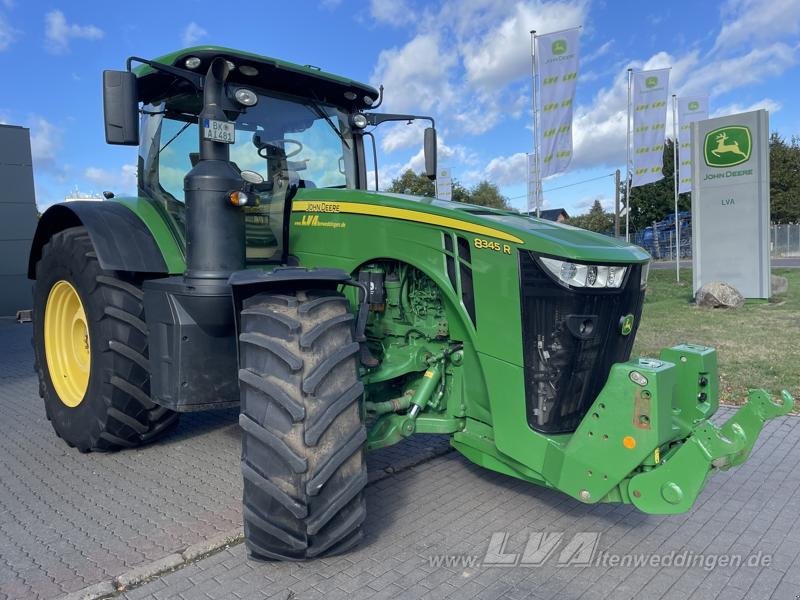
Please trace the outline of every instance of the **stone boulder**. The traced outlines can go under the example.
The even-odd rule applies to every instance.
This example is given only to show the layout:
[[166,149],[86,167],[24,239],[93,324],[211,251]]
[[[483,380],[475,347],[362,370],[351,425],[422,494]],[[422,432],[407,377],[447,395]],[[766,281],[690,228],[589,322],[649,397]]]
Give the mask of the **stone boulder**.
[[697,292],[695,296],[695,301],[698,306],[713,308],[739,308],[743,306],[744,302],[744,298],[741,293],[732,286],[724,282],[714,281],[703,285]]
[[778,295],[782,295],[787,293],[789,288],[789,283],[787,278],[781,276],[771,275],[771,292],[772,296]]

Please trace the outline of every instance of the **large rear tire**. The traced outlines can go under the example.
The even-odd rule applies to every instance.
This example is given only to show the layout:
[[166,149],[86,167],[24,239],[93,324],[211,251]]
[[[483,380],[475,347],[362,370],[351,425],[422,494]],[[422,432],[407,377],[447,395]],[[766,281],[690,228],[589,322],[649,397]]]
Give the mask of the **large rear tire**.
[[358,378],[356,358],[360,347],[353,340],[353,319],[344,296],[334,291],[316,290],[288,295],[258,294],[245,303],[241,314],[240,351],[241,426],[243,430],[242,462],[245,541],[254,557],[284,560],[300,560],[343,552],[360,542],[366,510],[362,491],[368,481],[363,448],[367,434],[361,418],[360,402],[364,388]]
[[40,393],[44,400],[46,413],[56,432],[68,444],[83,452],[113,450],[141,445],[159,437],[177,422],[178,414],[155,404],[149,396],[148,330],[144,320],[141,286],[135,278],[101,268],[87,230],[83,227],[73,227],[55,234],[44,246],[36,270],[37,277],[34,288],[33,341]]

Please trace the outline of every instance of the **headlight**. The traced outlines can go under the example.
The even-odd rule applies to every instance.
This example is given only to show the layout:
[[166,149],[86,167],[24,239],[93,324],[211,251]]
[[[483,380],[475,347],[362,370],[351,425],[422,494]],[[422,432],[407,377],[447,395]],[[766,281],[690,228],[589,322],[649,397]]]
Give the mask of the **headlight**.
[[621,287],[627,268],[626,266],[612,265],[591,265],[576,263],[549,258],[541,257],[541,262],[555,277],[568,286],[582,288],[617,288]]
[[641,277],[640,281],[642,289],[646,288],[651,262],[652,261],[648,261],[648,263],[641,265]]

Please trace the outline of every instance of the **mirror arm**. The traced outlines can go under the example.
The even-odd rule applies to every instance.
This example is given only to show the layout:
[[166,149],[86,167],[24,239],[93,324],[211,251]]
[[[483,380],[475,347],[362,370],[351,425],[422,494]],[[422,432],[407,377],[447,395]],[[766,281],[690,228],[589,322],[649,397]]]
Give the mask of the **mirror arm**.
[[204,79],[202,75],[176,67],[155,62],[135,56],[130,56],[125,63],[128,71],[132,71],[132,62],[135,61],[146,65],[155,70],[164,72],[181,78],[189,82],[199,90],[203,88]]
[[435,127],[435,122],[433,117],[420,115],[403,114],[375,113],[368,112],[363,113],[367,119],[367,124],[375,126],[388,121],[401,121],[426,120],[431,123],[431,127]]

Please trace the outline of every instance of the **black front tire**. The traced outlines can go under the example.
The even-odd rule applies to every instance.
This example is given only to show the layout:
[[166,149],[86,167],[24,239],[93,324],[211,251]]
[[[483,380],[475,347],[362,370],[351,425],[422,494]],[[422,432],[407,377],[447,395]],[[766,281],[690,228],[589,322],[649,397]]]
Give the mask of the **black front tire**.
[[[140,282],[131,277],[101,268],[88,232],[85,227],[73,227],[57,233],[43,246],[41,258],[37,264],[33,298],[33,342],[40,393],[44,400],[46,413],[56,433],[70,446],[84,452],[113,450],[138,446],[156,439],[177,423],[178,413],[156,405],[149,396],[148,330],[144,320],[143,297]],[[79,295],[87,318],[90,344],[90,370],[88,388],[78,406],[70,407],[60,399],[53,385],[45,354],[44,317],[50,291],[56,283],[63,280],[69,282]]]
[[241,313],[240,352],[241,426],[243,430],[242,467],[244,482],[244,524],[246,545],[254,557],[284,560],[301,560],[344,552],[359,542],[366,513],[363,489],[367,482],[364,448],[367,433],[361,418],[360,402],[364,388],[358,378],[356,358],[360,347],[353,340],[353,319],[344,296],[334,291],[317,290],[288,295],[260,294],[248,300]]

